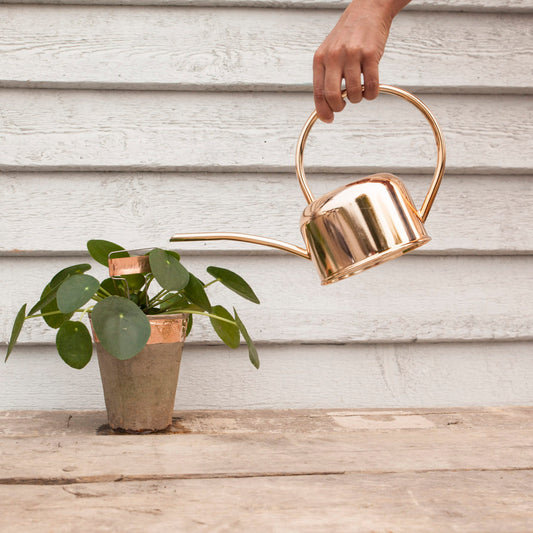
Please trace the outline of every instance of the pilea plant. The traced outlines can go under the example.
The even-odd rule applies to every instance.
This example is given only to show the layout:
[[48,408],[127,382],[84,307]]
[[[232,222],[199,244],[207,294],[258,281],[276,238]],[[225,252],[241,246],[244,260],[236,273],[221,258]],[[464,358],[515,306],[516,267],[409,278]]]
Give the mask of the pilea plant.
[[[256,348],[237,312],[234,307],[233,315],[221,305],[212,305],[205,289],[218,282],[247,300],[259,304],[259,300],[252,289],[242,277],[227,269],[211,266],[206,271],[213,279],[207,283],[202,282],[185,268],[177,252],[154,248],[144,253],[149,259],[150,273],[124,275],[119,278],[107,277],[101,281],[86,273],[92,266],[88,264],[79,264],[68,267],[57,273],[45,287],[38,302],[27,312],[27,303],[21,307],[15,319],[5,359],[11,354],[25,322],[30,319],[42,318],[50,328],[57,329],[56,342],[57,351],[63,360],[73,368],[80,369],[87,365],[92,355],[92,339],[87,326],[81,321],[90,312],[93,328],[100,343],[111,355],[122,360],[134,357],[147,344],[151,329],[147,315],[188,313],[189,317],[187,331],[188,336],[193,324],[193,316],[200,315],[209,319],[215,332],[227,346],[234,349],[239,346],[241,333],[247,344],[250,360],[255,367],[259,369],[259,360]],[[103,240],[90,240],[87,244],[88,252],[97,262],[107,267],[109,258],[129,257],[129,252],[117,244]]]

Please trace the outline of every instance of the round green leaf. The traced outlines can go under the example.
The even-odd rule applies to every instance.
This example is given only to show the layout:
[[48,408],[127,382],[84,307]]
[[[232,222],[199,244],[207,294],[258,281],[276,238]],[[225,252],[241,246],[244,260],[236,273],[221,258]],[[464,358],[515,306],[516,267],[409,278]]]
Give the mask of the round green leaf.
[[32,308],[28,314],[29,316],[32,315],[38,311],[43,309],[47,306],[53,301],[55,300],[57,293],[57,287],[54,289],[52,289],[49,283],[44,289],[39,300]]
[[16,343],[24,323],[26,315],[26,308],[27,304],[24,304],[17,313],[12,330],[5,359],[6,362]]
[[122,296],[126,296],[126,287],[124,281],[120,279],[106,278],[101,282],[100,287],[108,293],[112,295]]
[[42,310],[56,298],[56,294],[59,287],[62,283],[72,275],[78,274],[82,274],[91,268],[90,264],[79,264],[64,269],[54,276],[49,284],[44,289],[40,299],[32,308],[28,314],[28,316],[32,315],[38,311]]
[[76,321],[66,321],[61,325],[56,336],[56,344],[58,352],[61,357],[67,364],[73,368],[80,369],[86,366],[90,360],[92,355],[92,338],[87,328],[82,322]]
[[173,256],[179,261],[181,260],[181,257],[178,252],[171,250],[167,250],[167,253]]
[[222,268],[211,266],[207,268],[207,272],[220,281],[222,284],[242,297],[254,303],[259,304],[260,302],[252,289],[246,281],[239,275],[229,270]]
[[80,275],[74,275],[70,277],[62,283],[57,292],[57,305],[59,310],[64,313],[74,312],[90,300],[94,295],[100,286],[100,282],[95,278],[88,275],[82,274]]
[[94,329],[100,343],[110,354],[119,359],[128,359],[134,356],[146,345],[151,333],[151,327],[147,317],[133,302],[125,298],[117,296],[113,296],[105,299],[96,304],[92,313],[92,321]]
[[156,248],[149,253],[150,266],[155,277],[160,286],[164,289],[172,291],[179,291],[185,288],[189,282],[189,272],[185,269],[177,258],[173,254],[158,248]]
[[65,268],[62,270],[53,277],[49,284],[52,290],[57,289],[62,282],[72,275],[81,274],[91,269],[91,265],[87,264],[80,264]]
[[129,291],[137,291],[141,289],[144,285],[146,283],[146,279],[144,275],[139,273],[140,274],[129,274],[120,277],[125,279],[128,285]]
[[260,363],[257,351],[255,346],[252,340],[243,323],[238,315],[234,307],[235,320],[247,344],[249,352],[249,356],[250,360],[255,367],[259,370]]
[[189,301],[198,306],[203,310],[210,311],[212,307],[209,300],[204,288],[204,284],[197,278],[193,275],[189,273],[189,282],[183,291],[185,295],[189,300]]
[[[233,324],[210,317],[211,323],[216,333],[227,346],[234,349],[240,345],[240,334],[238,326],[234,323]],[[231,315],[224,307],[217,305],[212,308],[211,313],[221,317],[235,322],[234,318]]]
[[48,326],[54,329],[58,328],[66,321],[72,317],[73,313],[69,313],[65,314],[59,311],[56,298],[57,293],[57,289],[52,290],[49,285],[43,291],[42,299],[46,301],[48,298],[47,294],[54,296],[48,303],[42,307],[41,311],[43,319]]
[[87,248],[91,256],[99,263],[107,267],[108,267],[108,262],[109,254],[113,252],[121,252],[119,253],[113,254],[113,258],[129,257],[129,254],[124,248],[117,244],[106,240],[89,240],[87,243]]

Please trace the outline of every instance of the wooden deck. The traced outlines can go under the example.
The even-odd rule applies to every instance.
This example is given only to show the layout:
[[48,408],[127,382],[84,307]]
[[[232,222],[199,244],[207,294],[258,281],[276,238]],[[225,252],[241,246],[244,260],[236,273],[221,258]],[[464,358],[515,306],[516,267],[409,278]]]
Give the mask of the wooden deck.
[[46,412],[0,411],[0,530],[4,532],[157,532],[161,531],[348,532],[468,532],[527,533],[533,531],[533,407],[494,409],[377,410],[193,411],[177,412],[173,427],[167,433],[152,435],[115,434],[108,429],[104,412]]

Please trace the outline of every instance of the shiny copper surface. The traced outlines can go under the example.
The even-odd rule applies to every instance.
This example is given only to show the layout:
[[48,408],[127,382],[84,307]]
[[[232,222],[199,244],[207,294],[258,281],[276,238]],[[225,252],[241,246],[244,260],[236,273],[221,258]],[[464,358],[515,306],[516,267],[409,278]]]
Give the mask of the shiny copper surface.
[[147,343],[148,344],[163,344],[179,342],[184,342],[186,337],[186,332],[189,314],[169,314],[167,315],[147,315],[151,326],[151,334]]
[[110,277],[124,276],[124,275],[140,273],[146,273],[151,271],[148,255],[140,255],[142,256],[122,257],[111,257],[108,259],[109,271]]
[[170,242],[209,240],[230,240],[244,242],[261,245],[278,249],[297,255],[306,259],[311,259],[308,251],[298,246],[273,239],[240,233],[230,233],[213,232],[209,233],[177,233],[172,236]]
[[[146,315],[151,325],[151,334],[146,344],[166,344],[180,342],[184,342],[186,337],[186,332],[189,315],[182,313],[177,314],[157,315]],[[99,340],[95,332],[91,322],[91,325],[94,341],[99,344]]]
[[[422,207],[417,213],[422,222],[426,220],[433,203],[442,179],[444,173],[446,156],[445,144],[441,129],[432,113],[426,105],[419,99],[410,93],[402,89],[387,85],[380,85],[380,93],[387,93],[395,95],[405,99],[420,110],[432,128],[437,146],[437,163],[429,190],[423,202]],[[317,114],[315,109],[310,115],[303,127],[298,140],[296,150],[296,171],[299,182],[305,197],[309,203],[314,202],[315,198],[310,189],[306,180],[303,162],[303,155],[305,144],[311,129],[318,119]],[[342,97],[346,98],[348,92],[343,90]]]
[[301,230],[323,284],[328,284],[360,272],[406,253],[424,244],[430,240],[409,195],[402,182],[392,174],[375,174],[352,184],[341,187],[316,200],[305,209],[301,219]]
[[404,90],[386,85],[380,85],[380,92],[388,93],[402,97],[417,107],[423,114],[432,127],[437,146],[437,164],[430,187],[420,210],[417,210],[407,190],[401,180],[392,174],[380,173],[341,187],[317,199],[313,195],[306,180],[303,162],[304,147],[311,129],[318,117],[315,110],[307,120],[298,139],[296,154],[296,173],[303,192],[309,204],[305,209],[300,220],[300,229],[306,245],[306,249],[290,244],[267,238],[237,233],[214,233],[174,234],[170,241],[219,240],[236,240],[273,247],[313,260],[323,284],[332,283],[404,254],[426,243],[430,240],[423,226],[435,199],[445,168],[445,145],[441,130],[433,114],[418,98]]

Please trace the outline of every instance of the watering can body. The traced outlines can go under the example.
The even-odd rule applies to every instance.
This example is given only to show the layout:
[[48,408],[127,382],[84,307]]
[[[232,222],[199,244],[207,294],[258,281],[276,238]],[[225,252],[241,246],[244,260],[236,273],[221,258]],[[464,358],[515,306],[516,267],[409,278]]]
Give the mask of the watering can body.
[[323,284],[330,284],[404,254],[428,242],[430,238],[426,232],[424,224],[437,192],[444,172],[445,160],[445,145],[439,125],[430,110],[415,96],[402,89],[380,84],[380,92],[390,93],[406,99],[421,111],[432,127],[437,146],[437,164],[430,187],[420,210],[417,210],[403,182],[396,176],[386,173],[379,173],[340,187],[316,199],[308,186],[303,163],[303,155],[305,144],[311,129],[317,118],[316,110],[310,115],[300,134],[296,150],[296,173],[303,193],[308,203],[301,217],[300,228],[305,244],[305,248],[273,239],[238,233],[176,233],[170,240],[174,242],[202,240],[234,240],[268,246],[286,251],[313,261]]
[[323,284],[328,284],[343,279],[406,253],[424,244],[430,240],[409,194],[402,181],[392,174],[379,173],[339,188],[317,199],[305,208],[300,221],[300,229],[310,255],[316,267]]

